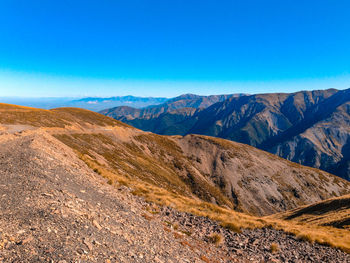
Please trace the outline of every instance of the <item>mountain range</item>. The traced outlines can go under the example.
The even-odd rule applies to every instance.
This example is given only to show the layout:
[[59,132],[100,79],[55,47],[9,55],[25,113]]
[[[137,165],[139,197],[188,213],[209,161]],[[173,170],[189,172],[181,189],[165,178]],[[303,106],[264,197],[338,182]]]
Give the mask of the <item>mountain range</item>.
[[[344,90],[329,89],[329,90],[304,91],[293,93],[279,93],[248,95],[241,94],[233,96],[220,97],[222,101],[209,101],[212,103],[202,104],[195,103],[199,98],[192,95],[185,95],[155,106],[149,106],[144,109],[136,109],[128,107],[118,107],[102,111],[101,113],[119,120],[143,130],[165,135],[176,135],[199,134],[218,137],[247,144],[278,155],[294,162],[313,167],[322,169],[350,180],[350,89]],[[173,104],[181,106],[173,108]]]

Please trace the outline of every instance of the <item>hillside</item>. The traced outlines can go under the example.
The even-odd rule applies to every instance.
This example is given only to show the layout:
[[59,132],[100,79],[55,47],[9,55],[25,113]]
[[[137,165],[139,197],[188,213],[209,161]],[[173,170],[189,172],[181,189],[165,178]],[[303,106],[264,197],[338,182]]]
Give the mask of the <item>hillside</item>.
[[[43,130],[17,130],[21,127],[15,127],[18,129],[0,133],[0,186],[0,261],[5,262],[73,262],[78,261],[91,262],[242,262],[248,258],[252,261],[272,261],[281,262],[285,259],[299,258],[305,260],[311,257],[315,260],[328,261],[336,256],[338,262],[346,262],[350,256],[337,249],[305,242],[283,232],[267,228],[259,229],[246,229],[239,233],[234,232],[207,218],[179,212],[167,207],[163,208],[143,200],[132,194],[133,190],[117,182],[111,184],[88,166],[69,148]],[[258,223],[257,219],[238,214],[242,223],[254,222]],[[276,242],[284,249],[280,252],[274,254],[269,248]],[[237,216],[229,211],[231,220]],[[197,206],[205,204],[197,201]],[[223,238],[217,242],[215,237]]]
[[305,91],[288,94],[287,93],[263,94],[230,98],[186,115],[179,111],[165,113],[158,116],[145,117],[141,115],[131,119],[122,116],[123,112],[119,116],[113,116],[135,127],[160,134],[173,135],[200,134],[218,137],[248,144],[270,152],[297,163],[321,169],[338,175],[346,179],[350,179],[349,141],[350,129],[350,89],[341,91],[330,89],[331,90]]
[[[261,218],[246,214],[267,215],[349,193],[350,183],[325,172],[295,164],[247,145],[210,137],[197,135],[167,137],[144,132],[97,113],[74,108],[46,110],[0,104],[0,185],[0,212],[3,216],[0,220],[0,258],[23,261],[43,261],[48,259],[73,261],[79,259],[96,262],[106,259],[130,262],[158,261],[163,262],[195,262],[201,260],[205,262],[240,262],[248,257],[258,261],[292,259],[295,254],[302,259],[307,259],[306,251],[320,251],[314,259],[330,260],[336,254],[340,262],[346,262],[349,256],[335,249],[306,243],[280,231],[285,230],[299,236],[303,230],[297,227],[291,228],[284,219],[266,217]],[[341,241],[343,233],[336,232],[328,238],[321,230],[312,237],[319,242],[339,247],[346,251],[350,245],[340,245],[333,240]],[[274,255],[269,249],[273,241],[285,247],[281,253]],[[224,239],[221,245],[211,244],[216,235]],[[268,229],[269,225],[281,230]]]

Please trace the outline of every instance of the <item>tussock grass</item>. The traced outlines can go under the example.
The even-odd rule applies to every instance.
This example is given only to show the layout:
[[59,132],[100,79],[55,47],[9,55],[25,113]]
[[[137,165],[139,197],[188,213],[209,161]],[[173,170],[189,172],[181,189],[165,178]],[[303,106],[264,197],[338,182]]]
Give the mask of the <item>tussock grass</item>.
[[241,228],[235,224],[234,223],[224,222],[225,223],[221,223],[221,226],[233,232],[240,233],[242,232]]
[[218,245],[222,243],[223,241],[223,236],[221,234],[217,233],[215,233],[211,234],[208,238],[209,242],[214,243],[212,244]]
[[278,252],[279,251],[279,247],[278,244],[274,243],[273,242],[270,246],[270,252],[274,254]]
[[63,128],[67,126],[78,124],[82,126],[92,125],[109,126],[130,127],[130,126],[114,119],[95,112],[77,108],[60,108],[51,110],[47,110],[1,103],[0,106],[0,123],[5,124],[19,124],[30,125],[36,127],[54,127]]

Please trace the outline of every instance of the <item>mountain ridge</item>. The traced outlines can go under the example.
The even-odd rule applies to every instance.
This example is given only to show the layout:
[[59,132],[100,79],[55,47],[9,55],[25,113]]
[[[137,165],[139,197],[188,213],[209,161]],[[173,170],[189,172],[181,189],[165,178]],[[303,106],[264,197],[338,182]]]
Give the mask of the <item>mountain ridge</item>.
[[[203,134],[227,139],[248,144],[270,152],[298,163],[318,168],[334,173],[350,180],[350,161],[346,153],[347,141],[350,136],[350,116],[348,108],[350,101],[350,89],[342,90],[330,89],[326,90],[304,91],[292,93],[279,93],[261,94],[235,97],[227,99],[200,110],[192,109],[184,109],[187,114],[180,111],[167,112],[156,116],[149,116],[145,117],[139,116],[125,118],[122,114],[114,117],[135,127],[160,134],[169,135]],[[333,141],[327,139],[327,134],[332,134]],[[304,144],[304,149],[298,145],[297,140]],[[334,123],[333,127],[328,123]],[[315,141],[314,137],[320,138]]]

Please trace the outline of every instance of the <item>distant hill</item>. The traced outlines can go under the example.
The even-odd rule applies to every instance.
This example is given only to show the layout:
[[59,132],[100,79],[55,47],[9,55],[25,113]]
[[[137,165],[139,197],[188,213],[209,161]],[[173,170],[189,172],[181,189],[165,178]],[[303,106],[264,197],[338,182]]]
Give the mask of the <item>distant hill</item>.
[[77,98],[62,97],[52,98],[32,98],[10,97],[0,97],[0,102],[39,108],[48,109],[56,108],[61,107],[75,107],[82,108],[94,111],[99,111],[104,109],[118,106],[125,105],[131,106],[137,108],[145,107],[151,105],[155,105],[160,104],[166,102],[169,98],[156,97],[146,97],[124,96],[117,96],[115,97],[111,97],[103,98],[99,97]]
[[[173,135],[200,134],[219,137],[248,144],[270,152],[295,162],[328,171],[350,180],[350,89],[342,90],[329,89],[329,90],[304,91],[293,93],[278,93],[243,96],[232,96],[205,108],[177,108],[173,110],[165,110],[159,111],[160,106],[147,108],[148,111],[118,108],[113,110],[102,111],[102,113],[115,118],[140,129],[166,135]],[[157,112],[157,114],[150,114],[150,112]]]
[[166,102],[169,98],[157,97],[146,97],[124,96],[115,96],[117,97],[102,98],[94,97],[84,98],[77,100],[72,100],[70,106],[83,108],[95,111],[99,111],[110,107],[114,107],[123,105],[127,105],[132,107],[139,108],[146,107],[152,105],[157,105]]

